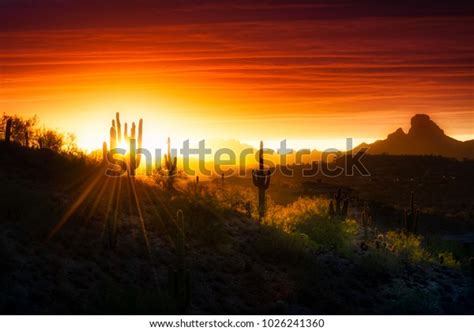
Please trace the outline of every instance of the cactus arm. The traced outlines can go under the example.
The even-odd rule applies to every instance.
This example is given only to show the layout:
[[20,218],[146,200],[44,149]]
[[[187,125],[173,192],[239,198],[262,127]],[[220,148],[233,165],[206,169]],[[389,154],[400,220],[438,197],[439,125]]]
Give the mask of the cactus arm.
[[130,139],[135,139],[136,137],[136,127],[135,122],[132,122],[131,131]]
[[123,137],[126,143],[128,143],[129,139],[128,134],[127,130],[128,131],[127,123],[124,123],[124,132]]
[[112,150],[116,148],[117,147],[116,136],[116,132],[114,124],[110,129],[110,149]]
[[116,114],[116,118],[117,134],[117,139],[119,144],[120,144],[122,140],[121,128],[120,115],[118,111]]
[[[137,148],[140,149],[142,148],[143,127],[143,121],[141,118],[139,121],[138,129]],[[136,167],[138,168],[140,165],[141,158],[141,154],[139,153],[136,157]]]
[[168,137],[167,140],[167,154],[171,161],[171,148],[170,137]]
[[137,142],[140,149],[142,145],[143,129],[143,120],[141,119],[139,120],[138,129],[138,135]]
[[263,153],[264,155],[263,148],[263,141],[260,142],[259,159],[259,170],[262,171],[264,170],[264,164]]

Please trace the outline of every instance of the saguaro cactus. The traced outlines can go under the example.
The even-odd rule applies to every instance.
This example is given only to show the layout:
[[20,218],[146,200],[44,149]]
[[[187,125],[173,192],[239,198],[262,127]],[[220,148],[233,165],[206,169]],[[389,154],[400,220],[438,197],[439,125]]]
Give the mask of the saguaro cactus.
[[253,184],[258,188],[258,194],[259,216],[259,222],[263,219],[265,215],[265,191],[269,188],[270,182],[271,174],[270,170],[264,170],[264,162],[263,153],[264,155],[263,146],[263,141],[260,142],[259,159],[259,166],[258,170],[253,170],[252,173]]
[[167,143],[167,154],[165,154],[165,167],[167,171],[167,181],[168,189],[173,189],[173,183],[177,170],[177,157],[172,157],[171,154],[171,146],[170,139],[168,136]]
[[[136,150],[142,148],[143,125],[143,121],[144,120],[140,119],[138,129],[138,138],[136,138],[136,129],[134,121],[132,124],[131,133],[129,137],[127,130],[127,123],[124,124],[123,138],[125,142],[127,147],[129,147],[129,151],[127,166],[127,171],[130,176],[135,176],[135,170],[139,167],[140,163],[140,154],[136,155]],[[120,115],[118,111],[116,114],[116,119],[112,120],[112,124],[110,130],[110,139],[109,144],[110,150],[117,148],[122,142],[122,137]],[[103,146],[103,151],[104,163],[107,158],[108,151],[107,149],[107,145],[104,141]]]
[[332,199],[330,202],[328,210],[328,215],[332,217],[334,216],[342,218],[347,218],[349,200],[347,199],[343,199],[341,189],[339,188],[336,195],[334,195],[335,206],[335,208]]
[[136,138],[136,127],[134,122],[132,123],[131,134],[128,140],[128,145],[130,146],[129,153],[129,172],[131,176],[135,176],[135,169],[139,167],[141,159],[141,154],[137,155],[136,150],[141,148],[142,144],[142,136],[143,120],[140,118],[138,128],[138,138]]
[[177,229],[175,243],[176,265],[174,269],[169,269],[168,282],[170,295],[175,298],[179,312],[185,312],[188,306],[189,306],[191,294],[191,288],[190,273],[186,266],[186,252],[185,247],[186,243],[184,213],[178,209],[176,217],[176,227]]
[[8,143],[10,142],[11,138],[12,123],[12,119],[10,118],[8,118],[6,122],[5,135],[5,142]]
[[416,234],[417,230],[419,217],[419,213],[418,209],[415,208],[414,197],[414,192],[411,192],[410,203],[410,210],[405,212],[404,216],[405,230],[407,234],[411,233],[412,234]]

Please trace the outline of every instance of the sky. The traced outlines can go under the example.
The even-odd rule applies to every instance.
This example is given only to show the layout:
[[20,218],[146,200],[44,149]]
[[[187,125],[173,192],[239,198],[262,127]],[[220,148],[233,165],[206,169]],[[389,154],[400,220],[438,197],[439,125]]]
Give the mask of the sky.
[[150,145],[164,145],[167,136],[179,139],[235,139],[247,142],[290,140],[300,147],[318,148],[341,147],[346,137],[354,138],[355,143],[383,138],[399,127],[408,130],[411,116],[417,113],[427,113],[450,135],[462,140],[474,139],[474,5],[472,1],[267,1],[134,1],[0,0],[0,112],[25,116],[38,115],[43,126],[76,133],[80,146],[89,149],[99,148],[108,135],[111,120],[117,110],[127,122],[144,118],[144,139]]

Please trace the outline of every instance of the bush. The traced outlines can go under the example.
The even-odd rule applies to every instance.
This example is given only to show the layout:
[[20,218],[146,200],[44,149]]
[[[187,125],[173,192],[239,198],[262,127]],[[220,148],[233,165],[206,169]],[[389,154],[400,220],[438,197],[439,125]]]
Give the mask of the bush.
[[410,234],[406,234],[400,233],[393,231],[388,231],[385,236],[385,240],[387,247],[403,261],[407,263],[416,263],[427,262],[431,260],[430,254],[425,250],[423,248],[421,244],[422,242],[422,237]]
[[293,265],[303,262],[309,257],[310,252],[316,249],[316,245],[311,241],[307,235],[300,233],[287,233],[279,229],[270,226],[266,226],[261,230],[263,231],[259,241],[256,242],[256,248],[259,256],[274,263],[279,263]]
[[303,223],[312,219],[321,217],[326,214],[327,208],[327,201],[322,199],[300,198],[293,203],[286,206],[275,205],[269,204],[266,219],[266,223],[276,226],[286,231],[294,231],[297,224]]
[[307,234],[311,240],[313,240],[322,250],[331,250],[333,249],[343,251],[350,248],[354,242],[357,225],[354,221],[350,220],[342,221],[336,221],[324,216],[318,215],[298,222],[295,226],[296,231]]
[[449,252],[443,252],[438,255],[439,262],[443,265],[450,268],[458,268],[460,267],[460,263],[454,257],[453,253]]
[[363,254],[358,256],[356,262],[356,271],[365,277],[377,280],[385,280],[395,276],[402,270],[402,266],[397,256],[388,250],[383,248],[378,249],[370,249]]

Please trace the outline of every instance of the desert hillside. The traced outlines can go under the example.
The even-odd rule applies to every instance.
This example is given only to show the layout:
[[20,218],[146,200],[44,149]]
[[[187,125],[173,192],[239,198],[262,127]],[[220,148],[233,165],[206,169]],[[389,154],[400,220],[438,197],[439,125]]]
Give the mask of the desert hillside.
[[460,314],[473,313],[473,287],[468,258],[458,258],[447,251],[441,254],[427,248],[422,237],[397,229],[382,231],[369,222],[370,210],[360,219],[343,215],[337,200],[332,201],[334,211],[330,211],[330,200],[306,196],[286,205],[270,204],[264,220],[258,221],[254,186],[237,187],[230,181],[212,181],[196,184],[194,180],[183,179],[171,190],[148,178],[109,178],[104,176],[102,163],[85,158],[62,155],[49,151],[2,144],[0,148],[0,179],[2,187],[0,237],[1,271],[0,312],[20,314],[87,314],[102,313],[151,314],[185,312],[199,314],[245,313],[277,314],[436,313]]

